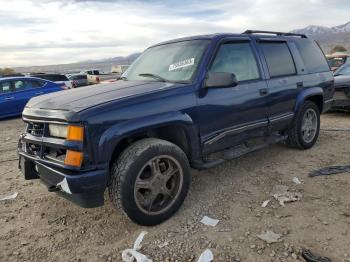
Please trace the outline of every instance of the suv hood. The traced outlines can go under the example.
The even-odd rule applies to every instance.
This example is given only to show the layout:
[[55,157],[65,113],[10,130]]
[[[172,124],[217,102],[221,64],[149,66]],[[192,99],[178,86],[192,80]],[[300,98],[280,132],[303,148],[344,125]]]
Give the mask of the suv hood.
[[78,118],[77,113],[92,107],[113,101],[121,100],[141,95],[143,94],[156,92],[173,87],[176,85],[183,85],[173,83],[149,81],[118,81],[113,83],[93,85],[92,86],[66,90],[53,93],[32,98],[27,104],[23,112],[23,118],[38,118],[63,119],[67,120],[68,118],[72,120]]
[[145,82],[137,81],[118,81],[113,83],[96,85],[63,91],[53,93],[33,98],[29,101],[26,107],[34,108],[58,110],[64,110],[78,112],[97,105],[115,100],[160,90],[174,86],[172,83],[158,82],[149,81]]

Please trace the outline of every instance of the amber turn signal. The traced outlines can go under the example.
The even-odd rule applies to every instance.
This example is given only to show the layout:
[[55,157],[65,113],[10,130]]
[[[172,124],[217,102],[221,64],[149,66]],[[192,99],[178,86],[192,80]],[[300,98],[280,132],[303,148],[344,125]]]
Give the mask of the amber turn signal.
[[70,150],[67,150],[66,153],[66,155],[64,163],[66,165],[78,167],[81,167],[83,159],[83,154],[84,153]]
[[81,126],[76,126],[70,125],[69,127],[68,125],[67,140],[74,141],[78,141],[83,142],[84,132],[84,128]]

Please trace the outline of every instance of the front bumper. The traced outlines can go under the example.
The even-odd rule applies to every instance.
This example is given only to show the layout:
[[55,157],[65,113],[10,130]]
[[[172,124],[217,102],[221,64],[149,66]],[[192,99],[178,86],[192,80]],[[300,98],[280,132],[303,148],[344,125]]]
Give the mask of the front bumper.
[[99,170],[94,170],[81,172],[62,169],[50,165],[42,160],[27,154],[19,148],[19,166],[26,180],[33,179],[40,179],[43,184],[45,184],[50,192],[54,192],[82,207],[91,208],[101,206],[104,204],[104,193],[107,183],[107,178],[108,170],[103,169]]

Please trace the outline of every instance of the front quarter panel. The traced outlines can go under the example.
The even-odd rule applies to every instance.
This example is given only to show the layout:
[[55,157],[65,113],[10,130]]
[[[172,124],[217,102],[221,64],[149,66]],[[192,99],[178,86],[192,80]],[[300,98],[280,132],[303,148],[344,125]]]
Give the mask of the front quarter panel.
[[108,164],[112,156],[114,149],[121,140],[133,134],[140,133],[153,128],[170,125],[179,125],[185,128],[188,138],[191,143],[192,154],[199,152],[197,120],[196,107],[196,99],[193,85],[179,87],[137,97],[128,100],[105,104],[84,112],[85,116],[84,119],[87,119],[87,126],[89,130],[89,142],[91,146],[96,164]]

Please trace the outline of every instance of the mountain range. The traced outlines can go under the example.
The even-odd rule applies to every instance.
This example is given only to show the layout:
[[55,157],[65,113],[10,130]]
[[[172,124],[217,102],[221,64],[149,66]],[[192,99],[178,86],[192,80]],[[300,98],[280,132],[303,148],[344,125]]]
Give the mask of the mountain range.
[[332,27],[319,26],[315,25],[310,25],[304,28],[300,29],[293,30],[290,32],[304,34],[311,37],[319,42],[321,46],[325,53],[327,53],[336,45],[341,45],[350,50],[350,22],[346,22],[348,23]]
[[54,73],[60,72],[61,73],[77,73],[81,71],[94,69],[98,69],[104,72],[110,72],[112,66],[121,65],[130,65],[141,53],[134,53],[127,56],[119,56],[111,58],[102,59],[96,60],[88,60],[75,63],[63,64],[51,65],[35,66],[15,67],[14,70],[19,73],[37,72]]

